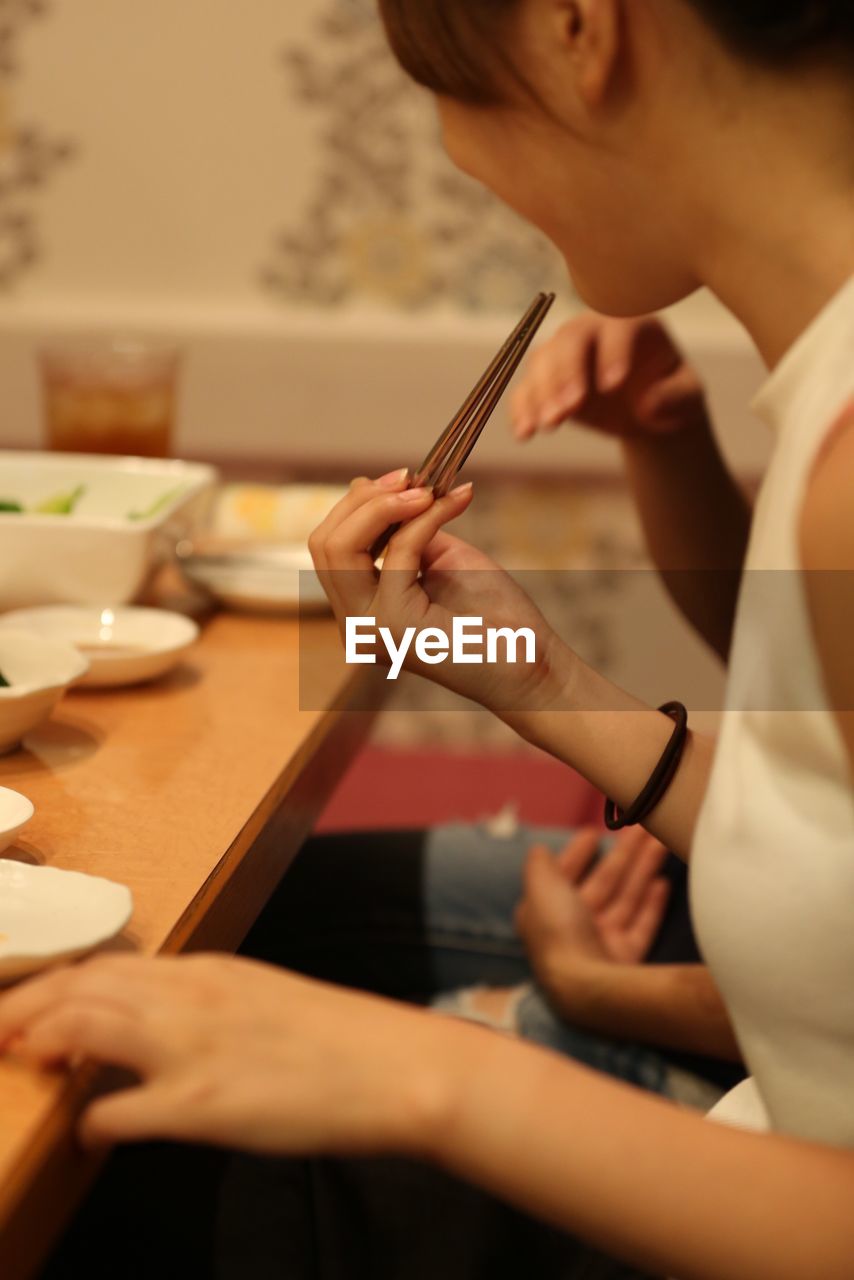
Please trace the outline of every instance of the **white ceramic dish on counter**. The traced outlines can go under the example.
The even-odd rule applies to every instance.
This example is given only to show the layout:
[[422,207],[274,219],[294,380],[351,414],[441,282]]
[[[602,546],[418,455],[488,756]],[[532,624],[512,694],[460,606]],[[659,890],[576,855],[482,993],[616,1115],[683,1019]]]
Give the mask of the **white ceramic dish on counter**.
[[[167,558],[178,539],[190,535],[204,519],[217,472],[209,466],[181,461],[52,453],[0,451],[0,506],[17,502],[23,511],[0,510],[0,608],[7,609],[52,603],[123,604],[135,598],[156,566]],[[35,510],[59,498],[78,493],[69,515]]]
[[122,606],[101,609],[82,606],[58,605],[11,612],[0,618],[0,631],[7,626],[30,631],[67,642],[75,647],[89,662],[89,671],[76,682],[77,687],[115,687],[140,683],[156,679],[175,667],[198,638],[199,630],[195,622],[180,614],[153,608]]
[[292,615],[303,612],[317,613],[328,610],[328,602],[314,570],[310,554],[303,544],[275,544],[267,546],[251,546],[230,551],[211,551],[186,543],[178,546],[178,561],[186,577],[226,607],[246,612]]
[[38,866],[0,858],[0,982],[6,983],[26,976],[55,964],[82,956],[116,936],[126,925],[133,913],[132,895],[126,886],[97,877],[51,867]]
[[66,642],[42,636],[32,632],[0,626],[0,671],[10,687],[0,687],[0,755],[17,746],[25,735],[47,719],[65,690],[88,672],[90,662],[75,648]]
[[181,544],[177,557],[188,579],[209,593],[225,607],[249,612],[290,615],[302,612],[325,612],[329,606],[313,567],[307,544],[310,534],[348,490],[341,485],[294,483],[281,485],[229,484],[219,489],[213,501],[209,524],[199,539]]
[[15,791],[4,787],[0,787],[0,852],[4,851],[12,844],[19,833],[29,822],[34,814],[34,806],[28,798]]

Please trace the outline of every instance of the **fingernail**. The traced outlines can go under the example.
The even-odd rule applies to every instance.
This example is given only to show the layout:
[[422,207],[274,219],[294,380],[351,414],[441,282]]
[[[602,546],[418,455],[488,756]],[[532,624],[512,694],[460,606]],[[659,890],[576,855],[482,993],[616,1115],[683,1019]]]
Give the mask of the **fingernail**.
[[544,407],[541,415],[543,423],[549,425],[554,425],[560,422],[567,412],[566,406],[563,402],[556,400],[548,401]]
[[417,502],[421,501],[432,493],[430,489],[423,487],[406,490],[398,495],[400,500],[404,502]]
[[404,468],[395,470],[384,475],[375,481],[376,485],[386,488],[393,488],[402,483],[408,478],[409,472],[409,468]]
[[473,482],[470,481],[458,486],[451,490],[449,496],[453,498],[460,498],[469,494],[473,488]]
[[566,416],[581,405],[587,396],[587,385],[578,381],[565,386],[560,395],[552,403],[558,406],[561,412],[562,416]]
[[624,365],[618,364],[609,367],[602,373],[600,386],[602,390],[606,391],[613,390],[622,383],[626,375],[627,371]]

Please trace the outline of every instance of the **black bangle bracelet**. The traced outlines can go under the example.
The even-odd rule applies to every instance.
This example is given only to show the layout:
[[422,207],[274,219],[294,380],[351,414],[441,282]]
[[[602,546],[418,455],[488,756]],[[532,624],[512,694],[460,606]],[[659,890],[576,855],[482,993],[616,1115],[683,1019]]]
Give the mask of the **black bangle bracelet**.
[[608,830],[615,831],[641,823],[660,803],[669,787],[679,765],[687,737],[687,710],[683,704],[675,701],[663,705],[658,709],[675,721],[675,727],[668,743],[659,761],[645,786],[631,806],[623,812],[610,798],[605,801],[604,820]]

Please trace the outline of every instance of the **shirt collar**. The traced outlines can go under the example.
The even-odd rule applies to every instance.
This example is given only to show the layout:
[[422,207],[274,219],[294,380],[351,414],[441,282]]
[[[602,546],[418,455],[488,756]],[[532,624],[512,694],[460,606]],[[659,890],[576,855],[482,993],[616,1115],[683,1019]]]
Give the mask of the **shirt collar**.
[[802,409],[829,422],[846,396],[854,390],[854,291],[853,274],[789,349],[754,399],[752,409],[778,434],[789,421],[800,417]]

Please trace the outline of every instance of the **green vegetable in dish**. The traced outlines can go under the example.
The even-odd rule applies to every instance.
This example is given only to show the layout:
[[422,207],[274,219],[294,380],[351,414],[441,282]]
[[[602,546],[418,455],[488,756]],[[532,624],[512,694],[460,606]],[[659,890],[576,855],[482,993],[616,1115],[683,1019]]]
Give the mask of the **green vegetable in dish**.
[[0,688],[6,688],[11,687],[10,683],[5,677],[0,670]]
[[135,510],[128,513],[127,518],[132,521],[140,521],[149,519],[157,514],[182,492],[182,488],[174,488],[162,494],[150,504],[150,506],[142,510]]
[[64,515],[71,514],[87,489],[85,485],[80,485],[68,493],[59,494],[36,505],[33,509],[34,513],[47,514],[59,514]]
[[[55,495],[37,504],[30,509],[32,513],[43,514],[69,515],[73,512],[86,491],[87,485],[80,485],[71,491]],[[143,521],[152,518],[182,493],[183,489],[179,487],[171,489],[161,494],[145,509],[128,511],[126,518],[131,521]],[[27,510],[20,502],[14,499],[0,498],[0,513],[14,513],[25,514]]]

